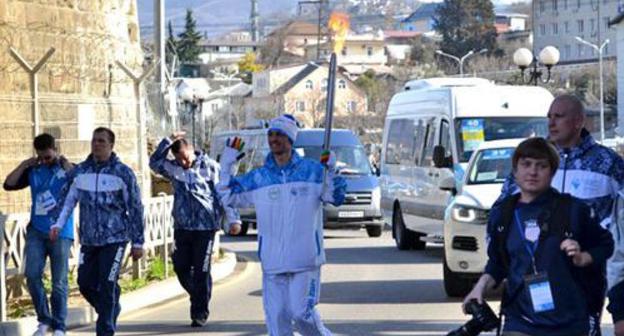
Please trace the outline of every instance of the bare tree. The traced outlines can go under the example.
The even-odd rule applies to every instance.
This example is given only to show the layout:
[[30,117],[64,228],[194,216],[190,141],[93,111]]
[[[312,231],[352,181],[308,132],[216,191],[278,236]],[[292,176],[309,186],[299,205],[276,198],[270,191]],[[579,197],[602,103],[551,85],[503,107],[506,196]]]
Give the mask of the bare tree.
[[285,54],[285,47],[286,39],[288,31],[287,25],[276,30],[270,35],[266,39],[265,43],[260,49],[260,63],[264,65],[268,68],[279,66],[280,60]]

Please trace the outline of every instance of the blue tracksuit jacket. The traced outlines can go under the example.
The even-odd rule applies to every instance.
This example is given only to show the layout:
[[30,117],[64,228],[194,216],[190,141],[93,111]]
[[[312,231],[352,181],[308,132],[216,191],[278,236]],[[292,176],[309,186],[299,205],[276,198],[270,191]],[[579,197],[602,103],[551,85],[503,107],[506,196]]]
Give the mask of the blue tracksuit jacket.
[[172,183],[174,190],[174,204],[172,212],[176,229],[191,230],[219,230],[221,215],[225,212],[229,224],[240,221],[237,211],[231,208],[222,206],[215,188],[218,182],[220,166],[217,162],[211,159],[204,152],[196,152],[196,159],[189,169],[185,169],[175,160],[166,159],[173,141],[165,137],[150,158],[150,168],[155,172],[165,177]]
[[56,222],[53,227],[63,228],[77,203],[80,203],[79,226],[80,245],[91,246],[100,246],[131,241],[134,247],[141,247],[144,241],[143,205],[141,199],[141,194],[133,170],[121,162],[114,152],[109,160],[103,163],[97,163],[90,154],[86,160],[77,165],[69,174],[67,182],[61,193]]

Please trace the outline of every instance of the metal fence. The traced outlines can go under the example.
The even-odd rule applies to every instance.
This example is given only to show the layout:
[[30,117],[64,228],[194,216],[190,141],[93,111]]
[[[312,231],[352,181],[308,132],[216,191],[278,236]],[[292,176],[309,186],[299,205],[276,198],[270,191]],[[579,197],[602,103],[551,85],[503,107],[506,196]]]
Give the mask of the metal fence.
[[[26,231],[31,215],[27,213],[17,213],[19,214],[0,215],[0,221],[2,225],[2,244],[0,244],[0,254],[4,257],[0,265],[0,321],[5,322],[7,318],[7,303],[9,299],[19,297],[27,293],[23,270],[25,265],[24,250],[26,239]],[[140,278],[149,265],[149,261],[158,258],[163,258],[165,267],[165,276],[168,276],[168,266],[169,252],[173,242],[173,220],[171,213],[173,202],[173,196],[162,194],[158,197],[144,199],[144,209],[145,241],[144,246],[145,256],[137,261],[133,261],[129,254],[130,249],[126,249],[126,254],[121,274],[131,274],[133,278]],[[78,263],[79,253],[79,241],[75,239],[69,258],[70,272],[75,272]],[[218,234],[215,238],[214,250],[219,251],[219,238]],[[78,224],[74,228],[76,238]],[[77,220],[78,214],[76,209],[75,217]]]

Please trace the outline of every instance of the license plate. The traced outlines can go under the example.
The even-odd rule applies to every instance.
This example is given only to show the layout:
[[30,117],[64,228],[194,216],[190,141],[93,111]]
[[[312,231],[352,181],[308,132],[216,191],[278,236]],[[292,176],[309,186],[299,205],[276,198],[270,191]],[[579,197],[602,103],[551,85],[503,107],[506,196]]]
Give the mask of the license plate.
[[338,217],[341,218],[359,218],[364,217],[364,212],[362,211],[342,211],[338,213]]

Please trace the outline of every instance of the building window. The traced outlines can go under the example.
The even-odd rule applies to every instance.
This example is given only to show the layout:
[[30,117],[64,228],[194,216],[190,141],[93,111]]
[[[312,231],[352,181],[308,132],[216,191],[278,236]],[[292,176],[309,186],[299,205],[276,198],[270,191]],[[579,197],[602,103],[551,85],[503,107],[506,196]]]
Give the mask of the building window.
[[553,11],[557,11],[558,9],[558,0],[552,0],[552,9]]
[[297,101],[296,104],[296,111],[299,112],[305,112],[305,101]]
[[595,19],[591,18],[593,19],[590,19],[591,34],[592,32],[593,34],[596,30],[595,23]]
[[308,89],[312,90],[313,88],[313,82],[311,80],[307,80],[305,83],[305,88]]
[[583,45],[581,44],[577,44],[577,57],[582,57],[583,53]]
[[338,88],[340,89],[344,89],[346,88],[346,84],[345,80],[342,79],[338,81]]
[[569,22],[567,21],[565,22],[564,23],[564,30],[566,34],[570,32],[569,29]]
[[567,10],[568,8],[568,0],[563,0],[564,8],[564,10]]
[[603,50],[603,53],[606,55],[610,54],[609,53],[609,44],[605,45],[605,46]]
[[583,33],[584,31],[584,22],[581,18],[581,20],[577,20],[577,29],[578,33]]
[[564,48],[564,58],[566,59],[570,59],[571,57],[571,49],[570,45],[565,45]]
[[544,24],[540,24],[540,35],[542,36],[546,35],[546,25]]
[[369,57],[373,55],[373,47],[369,46],[368,48],[367,46],[367,54]]
[[554,35],[558,35],[558,23],[552,23],[552,34]]
[[543,13],[545,10],[545,5],[544,0],[540,0],[539,5],[540,13]]
[[212,103],[211,105],[211,109],[213,113],[216,113],[219,109],[219,104],[217,103]]
[[577,0],[577,9],[580,9],[581,7],[581,0]]
[[356,112],[357,110],[357,102],[355,101],[348,101],[347,104],[347,112],[352,113]]

